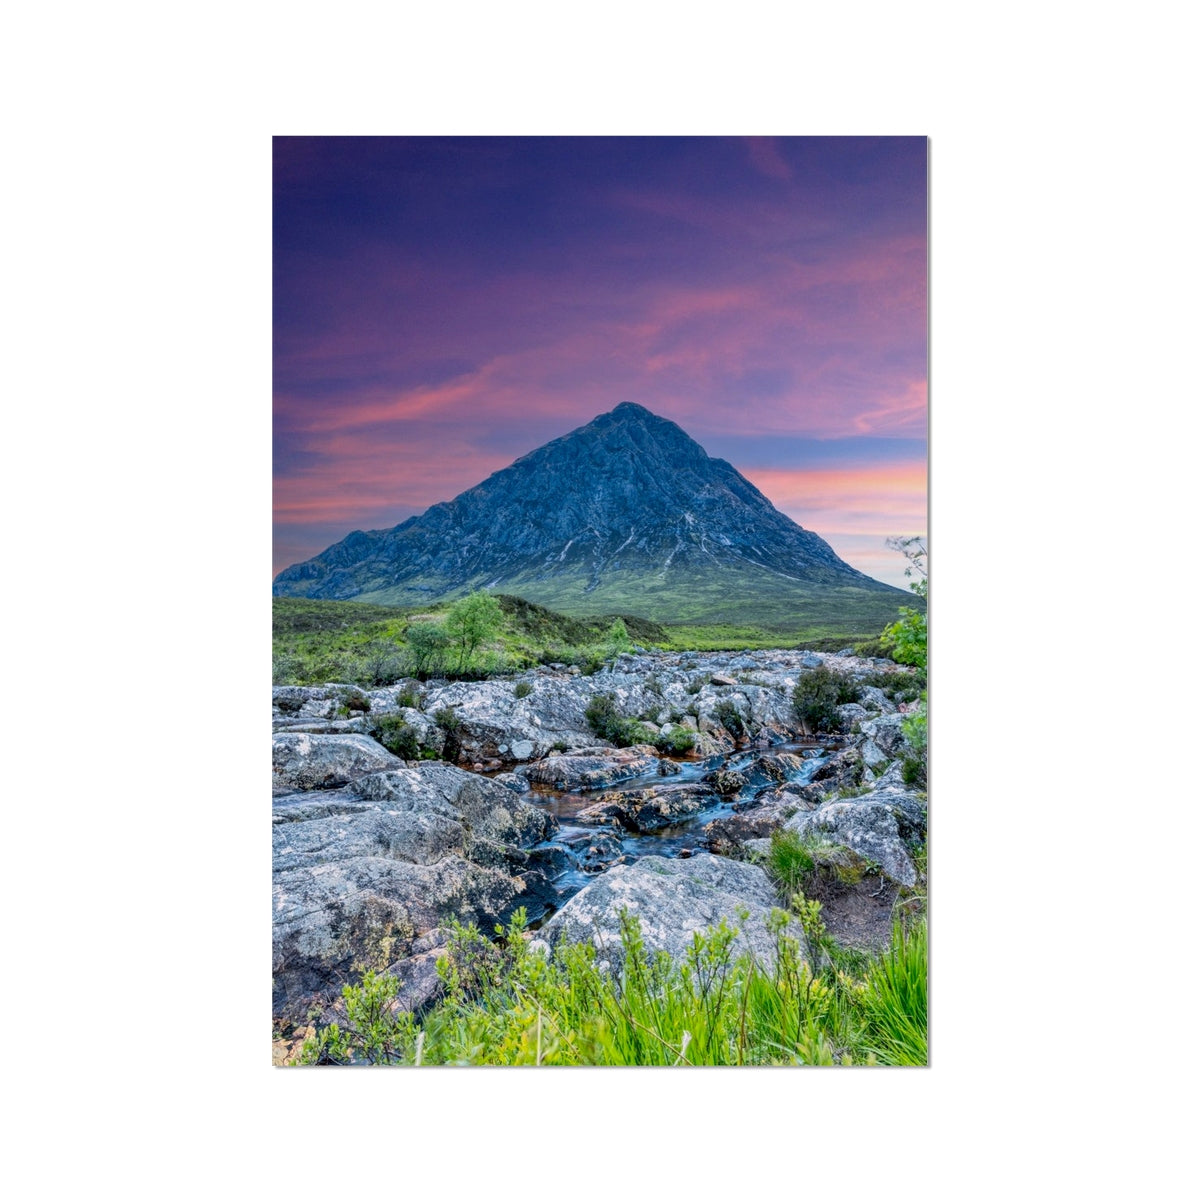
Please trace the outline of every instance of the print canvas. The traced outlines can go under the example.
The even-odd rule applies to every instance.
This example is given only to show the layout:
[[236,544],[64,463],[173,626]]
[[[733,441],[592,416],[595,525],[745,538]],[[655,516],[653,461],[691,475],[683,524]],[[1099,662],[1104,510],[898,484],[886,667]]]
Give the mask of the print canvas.
[[272,1010],[274,1062],[281,1065],[924,1065],[927,1061],[928,706],[927,403],[927,145],[923,137],[279,138],[274,143],[274,416]]

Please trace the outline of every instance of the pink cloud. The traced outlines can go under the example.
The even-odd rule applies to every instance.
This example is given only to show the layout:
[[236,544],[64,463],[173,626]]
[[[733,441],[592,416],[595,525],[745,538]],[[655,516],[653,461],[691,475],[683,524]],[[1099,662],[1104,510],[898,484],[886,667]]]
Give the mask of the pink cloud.
[[747,137],[748,158],[754,167],[767,177],[779,180],[790,180],[793,176],[793,172],[781,155],[775,137]]

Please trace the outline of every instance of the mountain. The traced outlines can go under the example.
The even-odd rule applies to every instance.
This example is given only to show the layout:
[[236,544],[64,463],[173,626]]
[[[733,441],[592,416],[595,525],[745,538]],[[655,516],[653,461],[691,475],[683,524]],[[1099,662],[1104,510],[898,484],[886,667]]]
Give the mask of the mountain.
[[727,462],[711,457],[678,426],[635,404],[625,402],[580,428],[537,449],[447,503],[441,503],[391,529],[353,533],[310,560],[284,569],[274,580],[274,595],[419,606],[486,588],[518,595],[576,616],[623,611],[671,623],[778,623],[815,630],[877,632],[912,595],[863,575],[839,558],[828,544],[787,517]]

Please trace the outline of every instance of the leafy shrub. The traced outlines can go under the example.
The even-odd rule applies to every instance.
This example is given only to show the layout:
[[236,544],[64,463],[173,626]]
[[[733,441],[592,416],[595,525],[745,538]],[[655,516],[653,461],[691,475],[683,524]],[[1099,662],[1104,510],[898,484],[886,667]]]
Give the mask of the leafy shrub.
[[853,701],[857,693],[857,686],[847,678],[824,665],[820,665],[801,674],[794,688],[792,700],[793,710],[798,719],[812,732],[835,732],[839,727],[838,706]]
[[461,718],[449,707],[444,707],[434,712],[434,719],[438,727],[448,732],[458,731],[462,724]]
[[877,638],[872,640],[861,642],[854,645],[853,649],[856,656],[864,658],[891,658],[890,648]]
[[684,728],[674,728],[668,733],[661,733],[655,743],[656,747],[663,753],[674,754],[685,754],[694,748],[696,739],[695,734]]
[[514,696],[518,699],[522,699],[530,694],[533,690],[532,684],[527,681],[519,681],[514,688]]
[[385,686],[395,682],[403,673],[403,660],[400,648],[396,643],[386,640],[375,640],[366,645],[363,667],[367,682],[380,686]]
[[411,687],[407,687],[396,694],[395,701],[397,707],[419,709],[421,701],[420,693]]
[[410,672],[419,679],[425,679],[443,669],[451,641],[450,636],[441,623],[433,621],[415,621],[408,626],[405,634],[407,666]]
[[901,728],[912,750],[902,758],[902,775],[905,783],[910,786],[925,787],[927,782],[928,722],[926,704],[923,702],[917,712],[910,714],[901,721]]
[[719,702],[714,709],[714,714],[721,725],[735,737],[742,737],[748,730],[745,722],[733,701],[727,699]]
[[357,692],[346,692],[341,695],[342,705],[347,712],[368,712],[372,709],[370,699]]
[[445,734],[442,753],[442,757],[445,761],[453,763],[457,761],[461,752],[461,741],[459,732],[462,725],[461,719],[450,707],[444,707],[434,712],[434,720],[437,725]]
[[599,737],[619,747],[652,742],[654,738],[650,731],[639,721],[620,717],[612,693],[604,693],[593,698],[585,710],[585,717],[592,731]]
[[397,714],[385,714],[376,720],[372,729],[372,736],[391,753],[406,760],[413,760],[421,757],[421,748],[418,738],[418,731]]

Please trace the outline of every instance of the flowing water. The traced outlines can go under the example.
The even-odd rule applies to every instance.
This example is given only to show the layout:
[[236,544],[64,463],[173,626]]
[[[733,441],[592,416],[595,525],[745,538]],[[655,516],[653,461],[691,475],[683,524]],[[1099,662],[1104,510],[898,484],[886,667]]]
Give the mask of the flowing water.
[[[581,811],[619,793],[652,788],[660,792],[700,782],[717,769],[738,770],[760,758],[786,753],[803,759],[803,767],[787,773],[787,782],[806,784],[833,748],[828,741],[798,740],[703,759],[674,758],[680,772],[665,777],[656,773],[627,779],[602,789],[567,792],[536,784],[524,797],[527,802],[548,809],[560,823],[554,837],[535,849],[550,853],[565,867],[553,880],[553,895],[544,895],[545,909],[532,924],[538,926],[600,872],[583,868],[585,848],[608,835],[619,841],[619,851],[612,847],[614,862],[630,862],[644,856],[686,857],[707,852],[704,825],[747,806],[758,793],[779,785],[769,782],[748,786],[730,797],[713,793],[709,804],[670,825],[650,831],[635,831],[615,826],[582,823],[575,819]],[[531,917],[538,906],[530,903]]]

